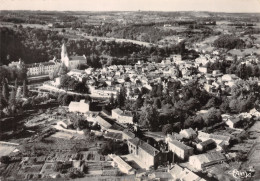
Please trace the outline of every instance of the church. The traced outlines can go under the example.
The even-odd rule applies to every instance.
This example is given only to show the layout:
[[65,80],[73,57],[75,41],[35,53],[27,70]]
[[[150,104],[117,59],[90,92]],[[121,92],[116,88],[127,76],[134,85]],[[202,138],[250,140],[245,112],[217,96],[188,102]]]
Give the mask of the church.
[[66,45],[63,43],[61,50],[61,62],[65,64],[65,65],[69,70],[76,69],[77,69],[78,65],[81,64],[85,64],[87,63],[86,58],[86,56],[85,55],[81,56],[70,56],[69,58],[67,51]]
[[[18,62],[13,62],[9,63],[8,67],[16,66],[17,68],[21,68],[21,66],[25,65],[25,66],[27,69],[27,76],[30,77],[40,76],[47,75],[55,70],[60,64],[60,62],[54,56],[54,59],[49,61],[50,62],[42,62],[29,64],[25,64],[24,63],[20,58]],[[78,65],[81,64],[86,64],[87,62],[85,55],[81,56],[70,56],[69,58],[65,44],[63,43],[61,50],[61,63],[64,63],[68,70],[77,69]]]

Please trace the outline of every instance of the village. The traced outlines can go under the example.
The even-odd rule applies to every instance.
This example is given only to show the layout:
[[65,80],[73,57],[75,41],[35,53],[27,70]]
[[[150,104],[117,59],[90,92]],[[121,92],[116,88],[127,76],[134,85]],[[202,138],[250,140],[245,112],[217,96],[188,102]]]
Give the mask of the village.
[[[260,113],[258,108],[254,107],[248,111],[235,114],[223,114],[218,118],[214,118],[212,125],[204,127],[181,126],[178,130],[151,129],[142,125],[140,121],[136,117],[140,110],[135,102],[142,100],[148,101],[147,95],[154,91],[154,87],[158,85],[156,94],[171,94],[173,90],[169,88],[172,82],[178,81],[184,86],[194,80],[202,90],[214,96],[225,95],[230,96],[233,87],[241,80],[237,75],[224,73],[220,70],[210,70],[206,65],[210,63],[221,62],[223,57],[221,50],[216,50],[211,53],[201,51],[199,57],[192,61],[184,61],[181,55],[174,54],[158,63],[138,61],[135,65],[113,65],[95,69],[90,67],[84,70],[77,70],[77,66],[81,61],[85,61],[84,56],[68,57],[65,43],[61,51],[61,61],[60,65],[64,66],[67,72],[48,81],[30,87],[28,91],[37,92],[42,96],[50,94],[64,94],[72,96],[79,96],[74,100],[61,99],[68,104],[45,109],[25,121],[26,131],[30,136],[19,140],[19,143],[13,143],[12,140],[0,142],[1,163],[0,168],[1,176],[11,180],[30,179],[61,178],[67,179],[72,178],[90,177],[94,179],[111,177],[134,181],[137,177],[141,180],[226,180],[236,180],[233,170],[242,170],[252,177],[255,173],[255,168],[259,168],[259,129]],[[55,69],[57,64],[54,60],[52,63],[38,64],[28,66],[28,75],[38,76],[47,75]],[[235,57],[227,54],[224,59],[232,62],[236,58],[246,65],[259,64],[259,59],[253,54],[246,57]],[[84,92],[76,92],[69,82],[84,83],[88,90]],[[195,115],[203,117],[211,113],[211,109],[197,109]],[[165,109],[157,104],[158,114],[163,114]],[[22,66],[23,62],[13,62],[10,66]],[[60,100],[49,98],[47,105]],[[254,81],[260,86],[260,80],[255,77]],[[236,179],[244,179],[238,174]],[[122,107],[120,101],[124,102]],[[182,92],[177,93],[181,96]]]

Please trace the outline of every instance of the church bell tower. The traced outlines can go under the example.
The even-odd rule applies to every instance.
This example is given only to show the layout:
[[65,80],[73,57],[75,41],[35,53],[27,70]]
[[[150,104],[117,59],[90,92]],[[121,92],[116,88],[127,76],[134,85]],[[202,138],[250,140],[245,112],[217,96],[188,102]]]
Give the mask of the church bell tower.
[[61,62],[65,64],[66,67],[69,67],[69,60],[67,50],[65,43],[64,42],[61,48]]

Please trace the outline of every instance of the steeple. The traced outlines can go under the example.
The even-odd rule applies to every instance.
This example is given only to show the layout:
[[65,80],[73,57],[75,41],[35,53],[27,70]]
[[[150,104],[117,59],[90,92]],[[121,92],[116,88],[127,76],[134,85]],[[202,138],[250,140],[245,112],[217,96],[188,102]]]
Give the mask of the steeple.
[[68,55],[65,43],[64,42],[61,48],[61,62],[65,64],[66,67],[69,67],[70,66],[69,63],[70,65]]
[[65,43],[62,44],[61,53],[61,60],[65,60],[63,59],[68,56],[67,53],[67,49]]

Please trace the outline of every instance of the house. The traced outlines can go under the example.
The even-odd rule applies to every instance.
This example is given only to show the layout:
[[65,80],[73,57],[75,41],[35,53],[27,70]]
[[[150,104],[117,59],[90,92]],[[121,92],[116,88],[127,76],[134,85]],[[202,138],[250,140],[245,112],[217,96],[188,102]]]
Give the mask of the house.
[[260,117],[260,112],[258,111],[254,108],[255,109],[252,109],[248,112],[253,116],[254,116],[259,119]]
[[172,140],[176,140],[180,141],[183,140],[184,137],[181,135],[177,133],[173,133],[171,134],[167,134],[166,138],[165,136],[165,141],[166,143]]
[[202,64],[204,66],[210,61],[206,58],[208,57],[202,56],[201,56],[197,58],[196,57],[195,62],[198,64]]
[[120,89],[116,89],[115,87],[101,87],[96,89],[95,87],[91,87],[89,86],[91,93],[92,94],[102,97],[106,98],[110,98],[112,96],[116,97],[117,93]]
[[86,103],[85,104],[85,100],[80,100],[80,102],[77,102],[71,101],[69,105],[69,112],[76,112],[85,113],[89,111],[90,104],[88,103],[90,102]]
[[189,139],[196,138],[197,137],[197,133],[191,128],[187,129],[184,129],[179,132],[179,134],[185,138]]
[[169,64],[167,65],[171,64],[171,60],[169,59],[164,59],[166,60],[162,60],[161,64],[166,65],[164,64]]
[[233,87],[231,86],[235,85],[235,81],[239,79],[239,77],[238,77],[234,74],[225,74],[221,77],[221,81],[226,85],[230,87]]
[[210,134],[200,131],[198,131],[198,139],[202,140],[200,141],[205,141],[209,139],[213,139],[217,144],[221,144],[219,143],[223,142],[227,145],[229,145],[230,136],[221,135],[215,134]]
[[177,55],[171,55],[171,59],[172,58],[174,63],[179,62],[183,61],[182,60],[182,56],[179,54],[175,54]]
[[172,180],[190,181],[205,181],[205,180],[194,173],[186,168],[183,168],[176,164],[168,171],[172,176],[173,178]]
[[121,139],[126,140],[127,140],[135,138],[135,134],[127,129],[124,129],[122,133],[123,138]]
[[197,144],[196,145],[197,150],[200,151],[205,151],[216,147],[216,144],[214,140],[210,139],[208,139],[208,140],[201,142]]
[[217,134],[210,134],[200,131],[198,131],[198,140],[199,138],[202,142],[210,139],[214,140],[217,146],[217,150],[222,150],[223,148],[224,147],[229,145],[230,137],[230,136],[221,135]]
[[101,126],[101,130],[104,130],[102,131],[107,130],[112,126],[112,125],[104,119],[102,117],[98,116],[95,118],[95,119],[99,126],[100,125]]
[[121,109],[117,108],[118,109],[113,109],[112,112],[112,118],[116,119],[119,123],[126,124],[126,123],[131,124],[133,124],[133,116],[131,112],[129,111],[122,111]]
[[230,117],[230,119],[229,117],[225,123],[226,124],[231,128],[237,128],[238,125],[241,120],[239,117]]
[[150,167],[154,167],[155,169],[160,165],[161,161],[161,155],[160,151],[155,148],[147,143],[136,137],[137,138],[129,139],[128,141],[128,145],[129,153],[134,155],[135,156],[142,162],[146,165],[146,166],[147,171]]
[[85,69],[86,74],[92,74],[92,73],[94,69],[95,68],[87,68],[89,69]]
[[62,127],[66,129],[69,128],[67,127],[73,123],[68,119],[67,119],[65,120],[64,120],[57,122],[57,125]]
[[193,155],[193,148],[186,145],[181,142],[180,142],[176,140],[172,140],[168,142],[168,149],[173,152],[176,156],[182,160],[187,160],[189,156]]
[[121,141],[123,136],[122,137],[122,133],[110,132],[106,132],[103,136],[106,138],[111,139],[117,141]]
[[225,156],[220,152],[215,151],[213,152],[209,152],[204,154],[194,155],[189,157],[189,164],[193,166],[196,169],[201,170],[206,167],[216,164],[221,163],[226,160]]
[[137,171],[133,168],[120,157],[121,156],[114,155],[110,154],[112,155],[108,155],[113,159],[112,166],[114,167],[118,167],[120,171],[126,174],[135,174],[135,171]]
[[208,71],[207,67],[201,66],[199,66],[198,69],[198,71],[205,74],[209,72]]

